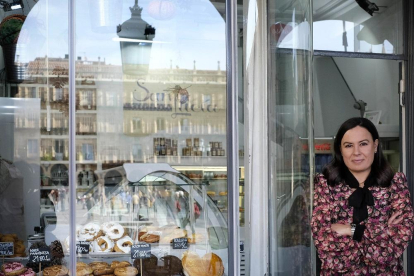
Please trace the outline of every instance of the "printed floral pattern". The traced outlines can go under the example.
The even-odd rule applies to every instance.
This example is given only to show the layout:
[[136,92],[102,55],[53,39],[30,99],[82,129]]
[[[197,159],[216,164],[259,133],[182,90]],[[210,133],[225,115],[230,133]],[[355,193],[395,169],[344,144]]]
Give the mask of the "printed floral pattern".
[[[315,179],[314,207],[311,226],[315,245],[322,263],[321,276],[350,275],[367,275],[386,276],[395,275],[404,276],[402,255],[412,238],[414,223],[414,217],[406,178],[404,174],[399,172],[394,175],[391,185],[387,188],[375,187],[369,187],[375,201],[374,206],[368,206],[368,218],[361,224],[365,224],[366,228],[361,242],[354,241],[351,236],[339,236],[331,230],[331,224],[336,223],[350,224],[352,221],[353,207],[348,206],[348,199],[354,190],[343,182],[333,187],[328,185],[326,180],[322,174],[318,174]],[[401,209],[404,220],[396,225],[388,226],[388,220],[390,216]]]

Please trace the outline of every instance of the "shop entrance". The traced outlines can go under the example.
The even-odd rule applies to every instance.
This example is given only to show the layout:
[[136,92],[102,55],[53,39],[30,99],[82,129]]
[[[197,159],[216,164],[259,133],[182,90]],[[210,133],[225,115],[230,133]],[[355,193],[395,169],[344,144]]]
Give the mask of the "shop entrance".
[[[404,157],[402,134],[404,124],[402,122],[402,109],[399,92],[399,84],[401,76],[401,62],[397,60],[335,57],[329,56],[315,56],[313,65],[314,73],[313,83],[315,150],[315,172],[321,172],[323,167],[330,161],[334,153],[333,145],[334,137],[341,123],[349,118],[361,116],[371,119],[376,126],[379,133],[381,146],[384,154],[394,171],[404,171],[403,161]],[[317,263],[317,275],[319,275],[320,262],[318,258]]]

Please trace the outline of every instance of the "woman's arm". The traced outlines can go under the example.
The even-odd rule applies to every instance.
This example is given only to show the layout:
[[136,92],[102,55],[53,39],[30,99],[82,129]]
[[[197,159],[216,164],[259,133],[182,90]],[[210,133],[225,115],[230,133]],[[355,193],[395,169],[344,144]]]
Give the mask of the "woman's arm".
[[311,224],[311,228],[314,240],[319,256],[323,260],[332,259],[336,259],[338,263],[332,263],[336,270],[341,269],[346,270],[347,267],[352,267],[352,264],[356,263],[361,255],[358,249],[359,245],[356,241],[352,240],[352,237],[344,235],[345,236],[340,236],[331,229],[331,223],[333,199],[325,178],[321,175],[317,175],[315,178],[314,207]]
[[406,178],[403,173],[397,173],[394,177],[390,189],[390,212],[391,218],[381,221],[369,219],[367,223],[365,224],[366,228],[361,242],[366,260],[373,265],[377,264],[390,265],[397,263],[399,259],[408,245],[412,238],[414,223],[414,217]]

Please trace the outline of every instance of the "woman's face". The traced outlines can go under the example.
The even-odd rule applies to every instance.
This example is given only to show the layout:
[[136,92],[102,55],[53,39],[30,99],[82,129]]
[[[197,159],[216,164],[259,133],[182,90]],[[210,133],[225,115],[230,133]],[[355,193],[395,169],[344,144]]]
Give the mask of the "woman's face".
[[354,176],[359,175],[367,177],[370,172],[372,163],[374,159],[374,155],[377,150],[378,144],[378,139],[374,141],[370,132],[365,128],[358,126],[354,128],[347,131],[344,135],[341,141],[341,153],[345,164]]

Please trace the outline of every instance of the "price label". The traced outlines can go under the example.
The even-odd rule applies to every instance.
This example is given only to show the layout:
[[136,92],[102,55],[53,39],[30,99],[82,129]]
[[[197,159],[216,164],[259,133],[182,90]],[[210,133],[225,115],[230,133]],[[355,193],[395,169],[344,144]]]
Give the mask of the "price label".
[[136,244],[132,245],[131,250],[131,258],[134,259],[143,259],[150,258],[151,252],[151,245],[147,243],[139,243],[141,244]]
[[188,249],[188,239],[186,238],[174,238],[173,241],[173,249]]
[[12,242],[0,242],[0,256],[9,256],[14,255],[14,243]]
[[79,254],[89,254],[90,250],[90,242],[84,241],[78,241],[76,244],[76,253]]
[[42,248],[29,249],[29,262],[34,263],[50,262],[51,260],[51,256],[50,249],[46,247]]

